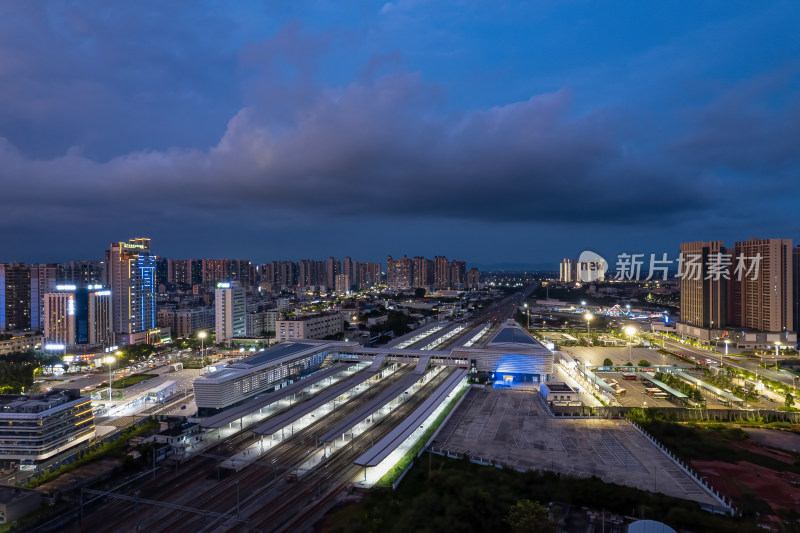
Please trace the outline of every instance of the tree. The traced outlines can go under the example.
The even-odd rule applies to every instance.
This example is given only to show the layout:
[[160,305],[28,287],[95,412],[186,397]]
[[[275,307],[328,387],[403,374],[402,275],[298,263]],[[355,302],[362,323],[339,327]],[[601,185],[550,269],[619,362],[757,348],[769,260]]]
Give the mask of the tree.
[[549,521],[547,509],[538,502],[533,502],[527,499],[523,499],[516,502],[510,509],[505,520],[511,527],[511,531],[515,533],[543,532],[550,532],[554,530]]
[[638,362],[638,366],[642,367],[646,367],[650,366],[650,362],[646,360],[643,359]]
[[792,394],[791,393],[787,393],[785,397],[785,407],[788,408],[792,408],[794,403],[794,398]]
[[604,359],[602,367],[603,366],[613,366],[613,361],[609,358],[608,357]]

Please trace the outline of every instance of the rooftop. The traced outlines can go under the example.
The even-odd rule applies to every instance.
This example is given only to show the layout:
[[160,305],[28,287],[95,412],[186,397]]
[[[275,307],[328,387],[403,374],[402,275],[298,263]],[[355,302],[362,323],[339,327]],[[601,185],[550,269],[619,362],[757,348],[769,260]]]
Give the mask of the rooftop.
[[545,384],[548,389],[552,392],[575,392],[575,390],[564,382],[546,382]]
[[530,353],[546,355],[552,353],[535,338],[522,328],[517,325],[515,321],[511,320],[507,320],[496,334],[485,344],[485,348],[491,349],[495,348],[512,349],[525,353]]
[[203,376],[196,378],[195,383],[209,382],[214,383],[220,383],[264,369],[287,362],[327,349],[337,346],[337,344],[327,341],[304,340],[303,342],[283,342],[256,354]]

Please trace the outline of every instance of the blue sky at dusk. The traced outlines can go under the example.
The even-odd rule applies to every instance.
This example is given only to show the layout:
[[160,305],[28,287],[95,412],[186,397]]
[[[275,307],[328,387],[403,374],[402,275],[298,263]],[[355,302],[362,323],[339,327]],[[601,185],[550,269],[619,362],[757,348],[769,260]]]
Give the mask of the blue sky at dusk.
[[482,265],[515,264],[554,269],[560,259],[590,248],[608,256],[632,251],[676,253],[680,241],[718,239],[728,242],[754,237],[800,237],[800,7],[797,2],[443,2],[402,0],[395,2],[0,2],[0,262],[100,258],[110,241],[149,235],[157,254],[169,257],[237,257],[260,261],[349,255],[360,260],[385,260],[385,255],[446,255]]

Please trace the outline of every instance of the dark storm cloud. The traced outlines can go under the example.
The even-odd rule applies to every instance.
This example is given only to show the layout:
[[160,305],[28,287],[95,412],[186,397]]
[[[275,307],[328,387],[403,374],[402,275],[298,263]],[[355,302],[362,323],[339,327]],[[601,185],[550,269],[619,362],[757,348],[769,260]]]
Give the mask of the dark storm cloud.
[[[174,150],[138,152],[100,163],[75,153],[47,161],[31,161],[7,143],[0,153],[2,179],[10,184],[14,194],[6,197],[5,206],[39,199],[52,207],[71,205],[93,206],[98,217],[121,206],[107,200],[124,197],[132,209],[138,199],[152,206],[161,197],[170,205],[176,197],[183,206],[207,207],[292,208],[319,215],[428,216],[493,221],[589,220],[607,218],[610,209],[623,219],[654,211],[650,206],[629,207],[630,189],[638,195],[663,189],[669,180],[674,194],[658,203],[664,214],[693,207],[686,197],[705,200],[695,181],[675,180],[665,168],[660,173],[648,170],[642,155],[624,153],[620,117],[601,111],[577,118],[567,118],[573,97],[568,90],[533,97],[529,100],[485,110],[453,114],[439,112],[440,94],[436,87],[425,84],[417,74],[395,73],[367,83],[355,83],[340,89],[325,88],[294,109],[291,125],[272,126],[272,110],[256,107],[244,108],[231,120],[219,144],[207,150]],[[49,191],[42,200],[40,190]]]
[[[366,17],[368,28],[352,27],[345,13],[334,25],[282,20],[270,13],[223,12],[212,3],[193,10],[179,4],[82,4],[82,9],[69,9],[60,4],[17,2],[0,6],[0,237],[64,231],[186,232],[190,226],[211,239],[241,234],[241,240],[281,228],[287,241],[293,227],[346,226],[350,219],[391,226],[412,219],[420,228],[431,222],[483,228],[488,235],[505,228],[545,228],[568,235],[589,227],[588,239],[635,223],[643,236],[659,231],[692,220],[696,227],[747,226],[766,205],[794,202],[800,140],[800,66],[769,47],[771,62],[739,69],[736,62],[761,30],[741,23],[746,15],[684,31],[687,35],[643,47],[644,36],[632,37],[624,54],[588,37],[563,55],[574,63],[560,71],[546,49],[527,30],[508,37],[492,26],[433,27],[415,9],[436,9],[428,4],[396,5]],[[723,192],[744,187],[750,192],[718,202]],[[585,58],[605,54],[610,58],[587,66]],[[468,34],[492,52],[471,48]],[[463,16],[449,10],[447,19],[463,23]],[[715,62],[728,65],[723,72],[712,72]],[[549,70],[540,76],[529,61]],[[702,45],[707,39],[717,44],[705,51]],[[547,12],[535,20],[550,23]]]

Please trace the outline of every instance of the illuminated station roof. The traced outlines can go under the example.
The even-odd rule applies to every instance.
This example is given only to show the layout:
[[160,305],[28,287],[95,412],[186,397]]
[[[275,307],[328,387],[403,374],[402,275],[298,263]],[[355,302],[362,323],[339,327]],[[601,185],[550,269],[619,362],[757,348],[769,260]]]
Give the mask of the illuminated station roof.
[[328,349],[332,349],[343,343],[333,343],[329,341],[323,341],[303,340],[303,342],[291,342],[278,344],[252,356],[226,366],[212,373],[196,378],[195,383],[201,382],[220,383],[280,364],[285,363]]
[[542,355],[549,355],[553,353],[543,345],[535,338],[522,328],[517,325],[515,321],[511,320],[507,320],[500,329],[482,348],[492,350],[509,350],[513,349],[515,352]]

